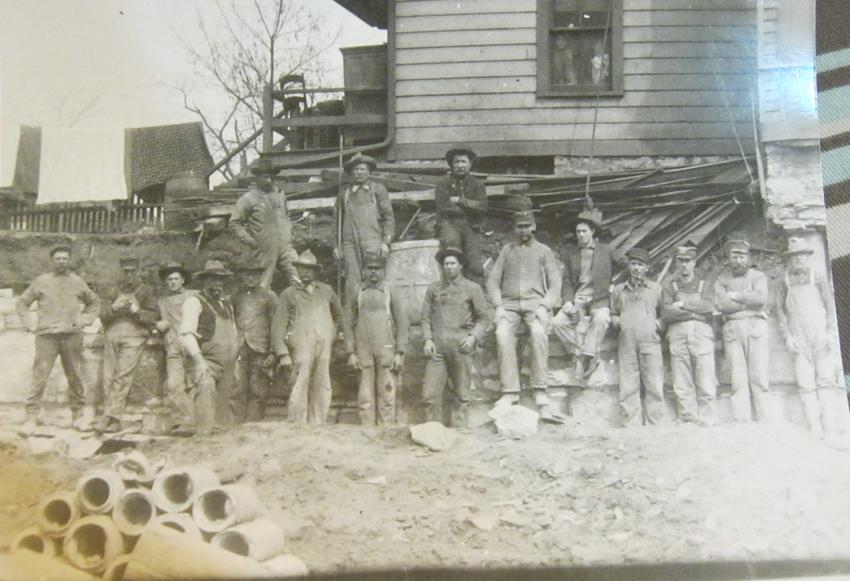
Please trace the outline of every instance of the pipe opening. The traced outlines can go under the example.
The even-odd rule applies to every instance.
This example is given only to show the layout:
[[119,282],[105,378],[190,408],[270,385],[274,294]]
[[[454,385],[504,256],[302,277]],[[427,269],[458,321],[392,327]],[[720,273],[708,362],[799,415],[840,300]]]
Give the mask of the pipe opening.
[[121,513],[128,523],[135,525],[143,525],[150,521],[154,515],[153,508],[148,500],[142,495],[134,494],[136,495],[129,495],[125,498],[121,508]]
[[236,554],[247,557],[250,553],[250,547],[244,535],[237,533],[223,533],[217,543],[219,547]]
[[173,474],[164,479],[162,487],[162,491],[169,502],[180,504],[190,501],[193,491],[193,486],[191,478],[186,474]]
[[86,524],[78,528],[73,532],[72,541],[77,554],[84,559],[105,558],[107,535],[103,528],[93,524]]
[[94,477],[87,481],[82,488],[82,496],[91,507],[98,508],[103,506],[109,501],[111,490],[109,483],[101,477]]
[[44,539],[37,535],[26,535],[19,540],[18,545],[21,548],[27,549],[37,553],[45,553],[45,544]]
[[50,502],[45,506],[43,513],[45,519],[51,524],[63,527],[69,523],[72,516],[72,512],[71,508],[66,501],[57,499]]
[[204,516],[211,522],[221,521],[230,517],[234,510],[234,504],[230,496],[226,492],[219,490],[213,490],[206,493],[202,496],[202,508]]

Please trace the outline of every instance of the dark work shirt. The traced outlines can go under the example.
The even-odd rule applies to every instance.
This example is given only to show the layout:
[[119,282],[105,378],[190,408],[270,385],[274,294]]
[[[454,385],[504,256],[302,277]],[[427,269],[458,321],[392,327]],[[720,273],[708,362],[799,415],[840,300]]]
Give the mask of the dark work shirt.
[[444,279],[429,286],[425,295],[421,316],[421,325],[423,337],[427,340],[447,329],[465,330],[474,336],[479,343],[482,339],[491,319],[490,307],[479,285],[459,275],[454,281]]

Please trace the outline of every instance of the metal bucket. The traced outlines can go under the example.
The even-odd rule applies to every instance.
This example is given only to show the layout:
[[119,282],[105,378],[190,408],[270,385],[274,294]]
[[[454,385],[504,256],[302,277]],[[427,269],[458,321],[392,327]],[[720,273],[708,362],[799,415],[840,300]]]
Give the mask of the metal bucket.
[[435,239],[398,242],[391,244],[391,251],[387,259],[385,272],[387,286],[400,289],[403,301],[407,308],[409,320],[414,323],[419,320],[424,297],[428,286],[440,279],[440,269],[434,257],[440,248],[439,240]]

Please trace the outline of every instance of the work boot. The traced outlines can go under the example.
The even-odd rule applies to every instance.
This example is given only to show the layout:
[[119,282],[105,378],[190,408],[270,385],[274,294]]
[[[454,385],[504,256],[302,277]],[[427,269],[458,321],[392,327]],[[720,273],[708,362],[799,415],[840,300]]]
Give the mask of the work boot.
[[72,427],[76,430],[82,432],[89,432],[93,430],[94,414],[94,409],[90,407],[85,407],[82,412],[76,411],[72,411]]
[[31,435],[42,423],[37,413],[28,411],[25,420],[17,430],[19,434],[26,436]]
[[506,393],[501,396],[494,404],[494,409],[509,407],[518,403],[520,398],[519,394],[513,393]]
[[534,390],[534,401],[535,405],[539,408],[547,407],[550,403],[550,399],[548,395],[545,390]]
[[114,433],[120,431],[120,422],[115,418],[108,416],[103,416],[95,422],[93,426],[94,431],[101,433]]

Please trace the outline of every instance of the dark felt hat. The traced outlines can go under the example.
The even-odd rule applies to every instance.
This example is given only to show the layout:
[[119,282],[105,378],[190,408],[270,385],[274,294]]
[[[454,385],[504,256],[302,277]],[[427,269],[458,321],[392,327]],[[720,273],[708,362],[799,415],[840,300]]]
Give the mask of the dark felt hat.
[[171,273],[177,272],[181,274],[186,282],[190,280],[190,275],[187,269],[184,268],[182,264],[172,261],[159,268],[158,273],[160,279],[164,281]]
[[452,165],[455,155],[461,154],[467,156],[472,164],[477,160],[477,154],[468,146],[461,143],[450,148],[445,154],[445,158],[449,166]]
[[218,260],[208,260],[205,264],[204,269],[195,273],[195,277],[199,278],[215,276],[222,277],[232,277],[233,273],[225,268],[224,264]]
[[725,250],[729,253],[730,252],[749,253],[750,249],[750,245],[747,241],[740,239],[734,239],[726,242],[725,246]]
[[372,157],[361,153],[357,153],[344,164],[344,172],[349,173],[352,171],[353,167],[361,163],[369,166],[370,172],[375,170],[377,166],[377,161]]
[[320,266],[314,254],[308,249],[299,255],[297,259],[293,261],[293,264],[297,266],[306,266],[315,268],[319,268]]
[[465,266],[467,262],[467,258],[465,254],[459,249],[454,247],[448,247],[443,249],[442,249],[436,253],[435,258],[438,264],[442,265],[445,258],[451,256],[453,256],[457,258],[461,264]]
[[278,170],[274,166],[271,160],[266,158],[259,158],[253,165],[249,171],[254,175],[268,175],[272,176],[277,174]]
[[597,232],[602,226],[602,213],[598,210],[595,209],[591,210],[588,209],[583,211],[578,214],[574,222],[573,228],[580,223],[585,223],[591,226]]
[[528,210],[524,210],[513,213],[513,219],[514,225],[519,225],[523,224],[536,225],[536,222],[532,211]]
[[370,252],[365,254],[363,258],[363,268],[372,267],[384,268],[386,262],[383,256],[377,253]]
[[783,255],[788,256],[798,254],[813,254],[814,250],[809,246],[803,238],[795,237],[790,237],[787,242],[788,246],[787,250],[783,252]]
[[642,248],[635,247],[627,251],[625,255],[627,259],[631,260],[635,260],[648,264],[651,262],[650,253],[646,250]]

